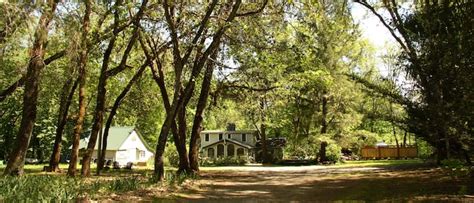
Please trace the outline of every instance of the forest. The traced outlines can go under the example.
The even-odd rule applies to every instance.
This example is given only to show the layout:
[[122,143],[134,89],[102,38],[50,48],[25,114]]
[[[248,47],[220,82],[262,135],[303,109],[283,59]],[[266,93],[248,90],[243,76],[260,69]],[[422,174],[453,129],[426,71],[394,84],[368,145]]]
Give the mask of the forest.
[[[412,147],[417,149],[417,159],[433,168],[450,167],[467,174],[455,179],[453,184],[466,194],[474,194],[474,185],[462,181],[474,178],[474,66],[474,0],[398,1],[394,0],[286,1],[166,1],[143,0],[139,1],[71,1],[45,0],[19,3],[0,0],[0,169],[4,170],[0,183],[15,185],[23,178],[39,172],[28,168],[32,159],[48,179],[50,174],[59,174],[59,185],[68,185],[67,181],[113,176],[106,166],[107,145],[112,127],[133,126],[154,153],[139,179],[126,179],[118,181],[150,181],[154,184],[169,181],[170,177],[194,179],[209,173],[207,166],[248,164],[253,161],[234,159],[213,160],[203,159],[201,130],[224,130],[230,125],[239,130],[253,130],[261,148],[259,161],[263,166],[276,164],[270,151],[271,140],[283,139],[282,160],[311,160],[320,165],[349,162],[361,159],[361,148],[385,144],[398,149]],[[353,12],[357,6],[368,17],[375,18],[394,43],[381,49],[371,43]],[[0,201],[9,195],[0,189]],[[87,147],[80,148],[80,143],[86,137]],[[380,39],[379,33],[372,33],[372,37]]]

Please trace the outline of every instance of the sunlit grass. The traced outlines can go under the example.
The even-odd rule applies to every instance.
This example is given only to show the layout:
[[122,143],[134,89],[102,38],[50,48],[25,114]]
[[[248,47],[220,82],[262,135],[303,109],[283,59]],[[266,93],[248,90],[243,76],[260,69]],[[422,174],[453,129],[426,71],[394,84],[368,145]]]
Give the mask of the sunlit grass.
[[343,163],[338,163],[333,167],[363,167],[382,166],[392,166],[410,164],[420,164],[424,162],[420,159],[409,159],[405,160],[368,160],[350,161],[346,161]]

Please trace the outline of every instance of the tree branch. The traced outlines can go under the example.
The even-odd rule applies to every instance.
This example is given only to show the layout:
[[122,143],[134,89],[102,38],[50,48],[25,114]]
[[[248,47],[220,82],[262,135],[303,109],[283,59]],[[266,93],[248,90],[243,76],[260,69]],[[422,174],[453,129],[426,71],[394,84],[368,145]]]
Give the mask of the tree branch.
[[355,2],[360,4],[370,10],[380,21],[389,31],[391,34],[400,45],[404,51],[408,52],[406,53],[411,53],[404,41],[397,35],[396,34],[394,30],[385,20],[375,9],[375,8],[368,3],[367,2],[366,0],[355,0]]
[[268,0],[265,0],[261,7],[258,9],[254,11],[250,11],[245,13],[237,13],[237,15],[235,16],[239,17],[243,17],[252,15],[262,12],[268,3]]

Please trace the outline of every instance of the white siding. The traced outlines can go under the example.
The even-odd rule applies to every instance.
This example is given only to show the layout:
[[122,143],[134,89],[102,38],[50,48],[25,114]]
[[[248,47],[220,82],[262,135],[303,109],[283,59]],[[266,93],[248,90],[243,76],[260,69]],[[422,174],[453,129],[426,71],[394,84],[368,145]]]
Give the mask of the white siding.
[[[255,146],[256,144],[256,138],[254,134],[255,133],[251,133],[245,132],[247,133],[233,133],[231,136],[231,138],[240,142],[241,142],[245,143],[251,146]],[[242,134],[246,134],[246,141],[244,142],[242,140]]]
[[[229,134],[231,135],[231,139],[238,140],[236,141],[242,142],[242,134],[246,134],[247,139],[243,143],[247,144],[251,146],[255,146],[256,142],[256,138],[255,133],[254,131],[244,130],[246,131],[230,131],[232,132],[226,131],[213,131],[209,132],[203,131],[201,134],[201,146],[206,146],[215,142],[219,141],[219,134],[223,134],[223,138],[227,139]],[[206,134],[209,134],[209,139],[210,140],[206,141],[205,136],[206,138]]]
[[[116,152],[115,150],[108,150],[106,151],[105,160],[111,160],[115,161],[116,157],[115,158]],[[94,150],[93,155],[92,153],[92,157],[93,161],[95,159],[97,159],[97,150]]]
[[[133,131],[130,135],[124,142],[117,153],[117,161],[119,161],[121,165],[122,164],[129,162],[134,162],[132,163],[141,162],[147,162],[153,155],[153,153],[148,150],[135,131]],[[145,151],[145,156],[140,156],[140,151]]]
[[[219,141],[219,134],[221,133],[203,133],[201,136],[201,146],[205,146],[209,144],[214,143],[218,141]],[[206,141],[205,137],[206,135],[204,134],[209,134],[209,141]],[[223,137],[223,139],[224,137],[225,139],[224,134],[222,131]]]

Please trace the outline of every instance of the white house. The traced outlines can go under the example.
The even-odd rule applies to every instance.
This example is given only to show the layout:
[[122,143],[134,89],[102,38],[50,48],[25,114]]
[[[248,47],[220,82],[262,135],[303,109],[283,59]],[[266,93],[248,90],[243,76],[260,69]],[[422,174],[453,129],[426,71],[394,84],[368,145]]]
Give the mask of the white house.
[[[111,159],[112,162],[117,161],[120,165],[124,165],[130,162],[137,164],[143,164],[147,162],[154,154],[151,148],[147,145],[145,141],[142,137],[134,127],[111,127],[109,130],[109,135],[107,141],[107,148],[105,158],[106,162]],[[85,138],[80,140],[79,150],[87,148],[89,137]],[[93,160],[97,160],[98,139],[97,141],[92,158]]]
[[217,130],[207,130],[201,132],[201,153],[202,157],[216,158],[219,157],[233,157],[237,156],[242,157],[251,157],[255,158],[255,148],[257,140],[256,137],[256,130],[233,130],[229,131]]

